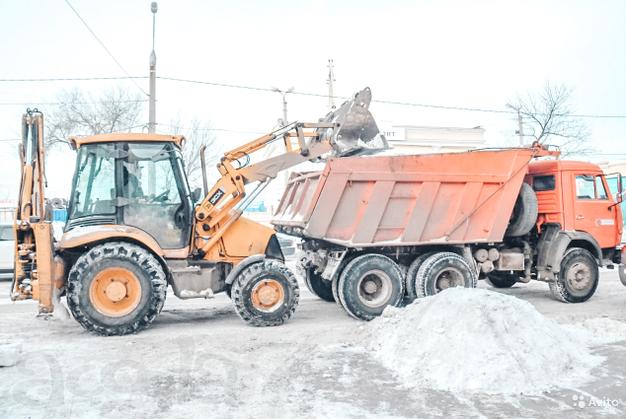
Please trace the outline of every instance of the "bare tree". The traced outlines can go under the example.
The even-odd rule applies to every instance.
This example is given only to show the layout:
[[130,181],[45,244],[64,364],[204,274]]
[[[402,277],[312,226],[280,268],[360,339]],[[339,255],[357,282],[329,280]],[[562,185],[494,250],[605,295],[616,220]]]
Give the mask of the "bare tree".
[[59,105],[47,115],[47,136],[46,141],[48,145],[68,142],[68,138],[73,135],[91,135],[116,132],[128,132],[143,126],[138,123],[144,100],[138,95],[133,95],[123,88],[119,87],[104,92],[101,96],[95,97],[78,89],[63,91],[58,95]]
[[559,146],[563,155],[588,154],[594,150],[589,143],[590,131],[582,119],[575,116],[571,110],[570,105],[572,91],[564,85],[554,85],[547,82],[540,93],[529,93],[524,97],[519,97],[507,106],[515,110],[522,118],[522,128],[525,134],[533,136],[536,142]]
[[[221,148],[211,130],[209,124],[204,123],[197,119],[193,119],[190,123],[184,124],[179,121],[173,121],[167,126],[173,134],[181,134],[185,136],[186,142],[182,150],[183,160],[185,163],[185,168],[190,185],[195,186],[200,186],[202,182],[202,175],[200,155],[200,147],[206,146],[205,156],[208,169],[213,167],[221,151]],[[212,172],[207,174],[211,176]]]

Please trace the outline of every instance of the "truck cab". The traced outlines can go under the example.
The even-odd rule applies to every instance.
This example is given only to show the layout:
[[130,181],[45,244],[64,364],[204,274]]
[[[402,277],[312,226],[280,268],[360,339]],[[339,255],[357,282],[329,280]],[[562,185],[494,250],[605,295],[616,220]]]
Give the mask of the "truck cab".
[[623,224],[622,215],[616,199],[612,196],[607,179],[601,168],[595,164],[577,161],[555,160],[534,161],[530,164],[526,180],[533,188],[537,196],[538,208],[537,230],[541,232],[550,227],[558,227],[559,231],[567,232],[595,255],[601,264],[612,263],[618,255],[617,250],[621,242]]

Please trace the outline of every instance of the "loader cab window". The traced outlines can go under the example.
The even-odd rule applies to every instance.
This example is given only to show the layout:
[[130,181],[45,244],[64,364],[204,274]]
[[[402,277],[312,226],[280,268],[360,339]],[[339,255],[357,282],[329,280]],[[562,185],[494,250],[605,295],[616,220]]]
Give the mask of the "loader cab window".
[[79,151],[77,158],[76,176],[71,198],[69,216],[72,219],[96,215],[114,215],[116,211],[115,204],[115,160],[113,156],[113,144],[108,144],[84,146]]
[[191,207],[187,185],[179,164],[180,152],[170,143],[126,143],[124,152],[125,158],[120,161],[119,166],[121,174],[120,184],[123,204],[123,220],[124,224],[140,228],[155,238],[162,248],[183,248],[189,243]]

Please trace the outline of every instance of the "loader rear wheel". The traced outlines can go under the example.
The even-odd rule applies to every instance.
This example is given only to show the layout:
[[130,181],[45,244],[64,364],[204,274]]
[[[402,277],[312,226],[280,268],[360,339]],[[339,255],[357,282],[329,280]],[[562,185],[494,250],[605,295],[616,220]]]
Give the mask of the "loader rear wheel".
[[417,297],[417,292],[415,286],[415,278],[419,269],[425,260],[434,254],[436,252],[428,252],[418,256],[411,264],[408,269],[405,280],[406,286],[406,304],[413,302]]
[[510,288],[514,285],[519,281],[519,276],[515,274],[504,272],[492,272],[487,274],[485,280],[489,285],[495,288]]
[[305,268],[304,274],[307,287],[312,293],[321,299],[328,302],[334,302],[335,300],[332,289],[332,282],[327,280],[323,279],[321,275],[315,272],[314,268]]
[[375,254],[366,254],[357,257],[350,261],[342,271],[337,284],[338,296],[341,304],[347,313],[356,319],[371,320],[380,315],[387,305],[400,306],[403,298],[403,275],[398,265],[391,259],[383,255]]
[[468,263],[464,258],[457,254],[452,252],[440,252],[432,255],[425,260],[419,269],[415,278],[415,286],[418,297],[432,296],[448,288],[458,287],[475,288],[477,284],[477,276]]
[[560,271],[557,275],[556,280],[548,282],[552,296],[557,300],[568,303],[578,303],[587,301],[595,292],[598,286],[599,274],[598,265],[594,256],[587,250],[580,248],[571,248],[566,251],[561,262]]
[[85,329],[101,335],[123,335],[137,332],[146,328],[154,321],[161,310],[165,301],[167,284],[163,270],[160,264],[150,252],[136,245],[122,242],[110,242],[95,246],[78,258],[69,273],[67,283],[67,302],[73,316]]
[[295,276],[284,263],[277,260],[266,259],[246,267],[234,280],[231,291],[231,298],[240,317],[249,324],[260,327],[281,325],[289,319],[294,313],[299,301],[299,286]]

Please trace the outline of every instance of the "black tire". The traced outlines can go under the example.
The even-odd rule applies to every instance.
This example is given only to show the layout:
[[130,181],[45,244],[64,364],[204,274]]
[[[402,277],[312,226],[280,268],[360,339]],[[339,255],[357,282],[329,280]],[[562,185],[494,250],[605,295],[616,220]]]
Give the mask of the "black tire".
[[439,252],[432,255],[426,259],[418,270],[415,280],[415,286],[418,298],[435,295],[444,289],[456,286],[462,286],[466,288],[475,288],[477,284],[477,275],[466,260],[458,254],[451,252]]
[[428,252],[418,256],[411,264],[408,269],[405,280],[406,295],[405,300],[406,304],[409,304],[417,298],[417,291],[415,287],[415,278],[420,267],[426,259],[437,252]]
[[332,289],[332,282],[327,280],[323,279],[321,275],[316,273],[314,269],[309,267],[304,269],[305,281],[308,289],[315,295],[321,299],[328,302],[334,302],[335,300]]
[[341,300],[339,297],[338,284],[340,275],[336,275],[332,278],[334,279],[331,281],[331,289],[333,296],[334,300],[339,307],[344,310],[346,310],[345,309]]
[[557,275],[556,280],[548,282],[552,296],[557,300],[568,303],[578,303],[587,301],[595,292],[597,288],[599,279],[599,271],[598,264],[595,257],[591,253],[585,249],[579,248],[571,248],[566,251],[561,262],[560,271]]
[[[67,300],[68,306],[74,318],[87,330],[105,336],[136,333],[150,326],[162,309],[166,298],[167,281],[162,267],[155,257],[147,250],[139,246],[124,242],[110,242],[95,246],[79,257],[70,270],[67,281]],[[94,280],[107,269],[121,269],[131,272],[139,282],[140,287],[139,302],[129,313],[117,316],[108,315],[97,308],[98,304],[93,301],[90,291],[95,287]]]
[[510,288],[514,285],[520,280],[518,275],[505,272],[500,272],[494,271],[486,275],[485,281],[491,286],[495,288]]
[[[231,292],[231,296],[238,314],[248,324],[259,327],[274,326],[281,325],[291,318],[299,302],[300,291],[296,277],[286,265],[280,261],[272,259],[266,259],[246,267],[233,281]],[[268,282],[274,285],[282,297],[276,297],[276,302],[265,308],[254,302],[257,288],[267,286]]]
[[[403,298],[403,275],[398,265],[391,259],[385,256],[377,254],[366,254],[357,257],[348,263],[341,273],[336,287],[340,302],[346,312],[357,319],[370,320],[380,315],[387,305],[400,306]],[[371,285],[371,290],[366,288]]]
[[538,213],[538,203],[536,195],[534,191],[530,185],[524,182],[521,188],[518,196],[506,231],[504,236],[515,237],[523,236],[529,233],[537,221]]

